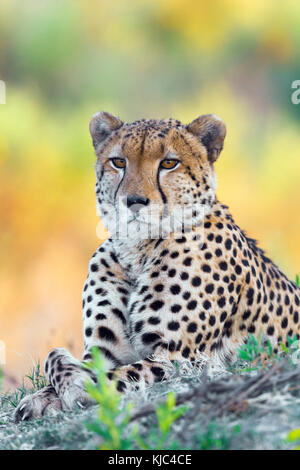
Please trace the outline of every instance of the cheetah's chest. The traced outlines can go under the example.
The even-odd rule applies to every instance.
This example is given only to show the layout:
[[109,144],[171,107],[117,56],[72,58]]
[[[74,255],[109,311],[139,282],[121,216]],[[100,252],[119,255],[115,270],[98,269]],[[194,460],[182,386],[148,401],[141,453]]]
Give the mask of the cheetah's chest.
[[125,239],[127,240],[113,240],[113,247],[119,263],[124,271],[125,276],[134,282],[140,274],[144,271],[149,264],[151,256],[151,241],[147,240],[137,242],[136,240]]

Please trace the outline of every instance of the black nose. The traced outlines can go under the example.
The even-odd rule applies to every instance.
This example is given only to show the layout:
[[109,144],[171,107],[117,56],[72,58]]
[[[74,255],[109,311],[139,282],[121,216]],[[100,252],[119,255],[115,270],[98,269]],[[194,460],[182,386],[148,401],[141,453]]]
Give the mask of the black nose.
[[[127,203],[127,207],[129,208],[132,206],[138,205],[142,205],[146,206],[149,204],[150,200],[141,196],[134,194],[133,195],[127,196],[126,203]],[[138,207],[134,208],[131,209],[138,209]]]

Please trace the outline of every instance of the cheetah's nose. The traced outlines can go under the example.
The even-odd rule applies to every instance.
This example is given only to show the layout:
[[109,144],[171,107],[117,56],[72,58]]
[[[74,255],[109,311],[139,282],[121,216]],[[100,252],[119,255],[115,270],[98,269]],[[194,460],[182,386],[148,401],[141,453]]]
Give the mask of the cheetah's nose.
[[150,203],[150,199],[149,198],[145,198],[141,196],[134,194],[132,195],[127,196],[126,201],[127,207],[131,209],[134,212],[138,211],[141,207],[139,206],[146,206]]

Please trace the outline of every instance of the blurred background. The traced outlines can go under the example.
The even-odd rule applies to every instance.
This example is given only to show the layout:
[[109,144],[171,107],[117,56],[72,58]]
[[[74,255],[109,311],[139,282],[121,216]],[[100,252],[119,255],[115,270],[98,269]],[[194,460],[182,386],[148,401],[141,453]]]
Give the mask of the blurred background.
[[291,103],[291,83],[300,77],[300,2],[272,0],[147,0],[26,0],[0,0],[0,79],[6,82],[6,104],[0,104],[0,338],[6,344],[5,387],[13,389],[39,358],[43,362],[48,351],[55,346],[64,346],[80,358],[82,350],[81,315],[81,291],[87,272],[89,258],[100,242],[94,195],[94,155],[88,130],[89,119],[97,111],[103,109],[119,115],[125,122],[145,117],[165,118],[173,117],[187,123],[203,113],[216,113],[224,119],[228,132],[224,150],[216,166],[219,184],[218,197],[230,207],[239,225],[259,241],[266,251],[293,280],[300,269],[299,231],[300,169],[300,107]]

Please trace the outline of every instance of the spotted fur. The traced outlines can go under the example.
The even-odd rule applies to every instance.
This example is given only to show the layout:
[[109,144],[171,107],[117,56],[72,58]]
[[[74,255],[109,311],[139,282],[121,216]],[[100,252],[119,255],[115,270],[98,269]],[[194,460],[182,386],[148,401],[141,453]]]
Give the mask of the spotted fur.
[[[230,358],[250,333],[257,335],[263,333],[272,340],[275,350],[279,342],[286,342],[289,336],[299,336],[300,290],[236,224],[227,206],[220,203],[215,194],[216,182],[213,164],[221,152],[226,131],[223,121],[213,115],[201,116],[187,126],[175,120],[141,120],[127,125],[109,113],[101,112],[92,117],[90,129],[97,157],[96,170],[96,195],[99,212],[106,225],[113,230],[121,211],[129,206],[128,201],[142,202],[136,210],[130,210],[127,217],[129,236],[122,239],[112,236],[97,249],[90,262],[88,275],[83,291],[84,362],[91,360],[91,348],[96,345],[105,357],[108,380],[116,379],[120,393],[133,384],[136,388],[142,380],[148,384],[165,379],[168,375],[168,361],[188,360],[194,362],[203,354],[223,360]],[[51,399],[59,400],[63,409],[70,409],[76,403],[89,404],[90,400],[84,389],[85,381],[93,375],[64,349],[55,349],[48,355],[45,365],[45,373],[50,383],[49,398],[45,400],[46,389],[31,398],[23,400],[16,411],[16,420],[43,414]],[[147,214],[153,206],[156,212],[154,228],[160,236],[146,238]],[[165,170],[160,166],[163,159],[179,160],[179,164],[172,170]],[[179,207],[187,208],[188,217],[183,224],[177,212]],[[126,166],[121,169],[114,168],[112,159],[126,160]]]

